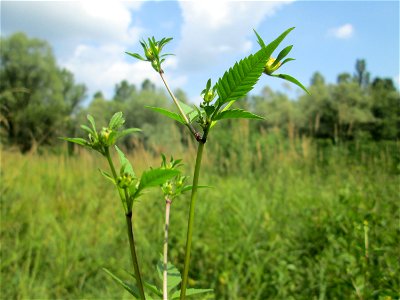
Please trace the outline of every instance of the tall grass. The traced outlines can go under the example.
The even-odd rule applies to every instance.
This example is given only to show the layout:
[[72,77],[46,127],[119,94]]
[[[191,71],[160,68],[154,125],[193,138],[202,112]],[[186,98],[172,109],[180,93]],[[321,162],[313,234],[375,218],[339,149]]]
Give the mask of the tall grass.
[[[194,236],[192,267],[190,271],[190,285],[215,288],[215,299],[397,299],[399,294],[399,195],[398,144],[371,144],[348,146],[318,146],[306,140],[296,141],[261,139],[256,142],[242,143],[247,132],[244,126],[230,145],[206,149],[205,169],[213,169],[214,176],[204,176],[201,183],[220,187],[220,189],[201,190],[202,196],[198,208]],[[95,168],[94,153],[68,157],[52,155],[27,156],[2,150],[1,184],[1,294],[2,299],[119,299],[130,298],[101,271],[101,267],[129,268],[130,264],[126,245],[124,221],[114,217],[122,210],[113,189],[109,188]],[[146,279],[157,281],[153,268],[162,250],[164,202],[158,192],[151,192],[134,207],[134,214],[140,215],[135,224],[139,258],[142,262],[142,273]],[[171,208],[170,255],[180,270],[183,266],[188,199],[183,198],[175,201]],[[159,158],[141,149],[131,157],[136,169],[144,169],[151,165],[158,165]],[[368,221],[369,254],[366,258],[364,221]],[[231,155],[230,163],[225,162],[224,155]],[[186,154],[194,156],[193,148]],[[230,147],[229,154],[225,153],[226,146]]]

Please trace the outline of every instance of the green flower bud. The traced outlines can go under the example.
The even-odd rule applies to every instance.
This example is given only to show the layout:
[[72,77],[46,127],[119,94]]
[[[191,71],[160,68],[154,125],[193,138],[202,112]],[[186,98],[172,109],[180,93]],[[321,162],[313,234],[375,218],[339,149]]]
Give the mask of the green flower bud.
[[207,92],[203,95],[204,104],[205,103],[210,103],[215,97],[215,93],[214,95],[213,91],[209,91]]
[[145,52],[145,54],[146,58],[150,61],[153,61],[155,58],[153,53],[151,49],[152,48],[148,48]]
[[171,183],[168,183],[165,187],[165,193],[171,195],[172,193],[173,188]]
[[274,64],[276,58],[270,57],[264,68],[264,73],[268,75],[270,75],[275,71],[281,66],[281,62],[278,62],[275,66],[271,66]]
[[122,174],[124,175],[118,177],[117,180],[117,184],[120,188],[124,189],[129,187],[132,184],[133,180],[133,179],[131,175],[127,173]]
[[103,127],[100,133],[100,141],[105,144],[108,144],[110,135],[112,131],[112,130],[108,129],[110,128]]
[[183,180],[182,179],[180,180],[176,183],[177,188],[179,188],[183,186]]

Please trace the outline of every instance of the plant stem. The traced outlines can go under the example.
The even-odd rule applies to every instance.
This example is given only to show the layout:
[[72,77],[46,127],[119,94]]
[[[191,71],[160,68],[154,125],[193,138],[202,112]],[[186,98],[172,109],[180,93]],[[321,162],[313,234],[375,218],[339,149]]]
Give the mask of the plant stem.
[[132,261],[134,268],[135,276],[137,283],[141,299],[144,300],[146,299],[145,296],[144,290],[138,263],[137,256],[135,248],[135,244],[133,231],[132,220],[132,212],[128,212],[126,215],[126,219],[127,225],[130,248],[131,255]]
[[[116,182],[117,179],[117,175],[112,159],[109,151],[109,147],[106,147],[105,150],[105,155],[109,164],[113,177]],[[123,192],[120,188],[116,185],[119,195],[126,213],[127,213],[128,210],[127,205],[127,199],[125,199]]]
[[194,128],[191,124],[189,120],[181,107],[177,99],[174,95],[172,91],[170,89],[163,75],[163,72],[159,72],[161,78],[167,90],[173,101],[177,107],[182,117],[184,118],[185,124],[193,135],[198,139],[198,134]]
[[[117,189],[119,193],[120,197],[125,209],[125,213],[127,225],[128,235],[131,255],[132,261],[134,268],[135,276],[137,283],[140,295],[142,300],[146,299],[145,297],[143,285],[140,273],[135,247],[132,222],[131,217],[132,219],[132,211],[127,209],[127,200],[130,199],[126,189],[124,195],[122,190],[117,185]],[[117,180],[117,175],[108,147],[105,147],[105,155],[109,164],[111,171],[115,181]]]
[[165,220],[165,231],[164,235],[165,239],[164,239],[163,268],[163,300],[168,300],[168,285],[167,280],[168,256],[167,258],[168,252],[168,241],[169,221],[170,212],[171,200],[167,198],[166,199]]
[[189,265],[190,261],[190,257],[192,238],[194,220],[195,204],[197,196],[198,185],[198,181],[199,177],[203,151],[205,145],[203,141],[198,143],[198,147],[195,167],[192,188],[189,217],[187,233],[186,248],[184,263],[184,267],[182,283],[181,288],[180,299],[183,300],[185,299],[188,279]]
[[105,150],[105,155],[107,159],[113,176],[116,181],[117,177],[117,176],[115,168],[110,154],[109,147],[106,147]]

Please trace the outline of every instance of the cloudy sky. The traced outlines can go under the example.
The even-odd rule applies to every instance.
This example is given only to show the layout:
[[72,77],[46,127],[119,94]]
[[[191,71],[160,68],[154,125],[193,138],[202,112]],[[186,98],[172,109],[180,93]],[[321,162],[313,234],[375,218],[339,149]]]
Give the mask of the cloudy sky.
[[[267,43],[289,27],[296,27],[281,46],[294,45],[290,56],[297,60],[282,67],[282,72],[293,75],[307,86],[314,71],[320,71],[328,82],[335,82],[337,75],[342,72],[353,73],[356,59],[365,58],[372,77],[390,77],[399,85],[399,1],[221,1],[217,0],[185,1],[87,1],[1,1],[1,36],[7,36],[18,31],[25,31],[29,36],[47,40],[52,46],[59,65],[65,67],[74,73],[77,81],[85,83],[89,89],[89,96],[99,89],[108,97],[112,97],[115,84],[125,79],[138,85],[147,77],[161,87],[160,80],[149,64],[135,60],[123,53],[127,51],[140,52],[139,39],[149,37],[175,37],[166,50],[177,55],[167,60],[164,69],[172,88],[182,87],[195,102],[209,77],[215,81],[237,60],[257,50],[258,46],[253,32],[255,28]],[[254,91],[259,92],[263,86],[268,85],[277,90],[287,90],[288,86],[278,79],[263,77]],[[301,93],[294,86],[290,94]]]

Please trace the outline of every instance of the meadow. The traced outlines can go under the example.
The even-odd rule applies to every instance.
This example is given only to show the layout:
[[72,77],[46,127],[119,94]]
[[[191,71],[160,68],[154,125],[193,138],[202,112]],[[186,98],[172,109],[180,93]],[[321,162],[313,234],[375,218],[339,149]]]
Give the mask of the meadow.
[[[206,148],[205,162],[202,171],[201,184],[208,184],[215,188],[201,190],[198,198],[189,286],[213,288],[216,293],[206,299],[399,299],[399,236],[399,190],[400,156],[398,143],[355,143],[343,145],[324,145],[305,139],[292,142],[284,140],[270,144],[255,143],[255,150],[242,143],[239,131],[232,139],[232,144]],[[130,299],[130,295],[113,282],[100,268],[107,267],[128,279],[129,275],[120,270],[130,268],[124,219],[119,218],[122,208],[116,192],[97,170],[97,154],[80,151],[73,156],[54,153],[23,155],[17,151],[1,150],[1,299]],[[157,277],[154,267],[162,251],[164,212],[164,201],[161,193],[156,189],[134,205],[134,222],[138,253],[144,279],[156,281]],[[170,260],[182,270],[189,196],[183,196],[172,204],[170,231]],[[160,165],[159,155],[139,147],[128,156],[137,170]],[[195,155],[195,149],[190,144],[188,150],[173,156],[190,162]],[[191,174],[193,166],[185,164],[186,173]]]

